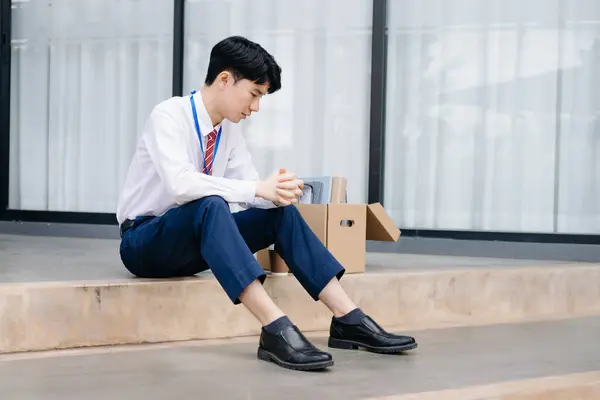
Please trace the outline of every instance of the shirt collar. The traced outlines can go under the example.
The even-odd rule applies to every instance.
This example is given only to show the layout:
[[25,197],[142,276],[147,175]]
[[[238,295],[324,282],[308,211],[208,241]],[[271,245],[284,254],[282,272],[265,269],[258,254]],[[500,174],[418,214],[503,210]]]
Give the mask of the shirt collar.
[[202,136],[204,137],[208,136],[213,129],[219,130],[222,124],[222,122],[213,127],[212,122],[204,103],[200,91],[196,91],[194,95],[194,99],[200,128]]

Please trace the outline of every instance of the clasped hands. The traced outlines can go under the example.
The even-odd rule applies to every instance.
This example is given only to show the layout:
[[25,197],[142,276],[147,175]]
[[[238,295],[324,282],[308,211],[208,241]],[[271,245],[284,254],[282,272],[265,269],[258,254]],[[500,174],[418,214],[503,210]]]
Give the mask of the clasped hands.
[[267,179],[258,182],[256,190],[256,196],[270,201],[279,206],[285,206],[298,203],[298,199],[302,194],[302,190],[304,186],[304,182],[301,180],[296,178],[296,175],[282,168],[270,175]]

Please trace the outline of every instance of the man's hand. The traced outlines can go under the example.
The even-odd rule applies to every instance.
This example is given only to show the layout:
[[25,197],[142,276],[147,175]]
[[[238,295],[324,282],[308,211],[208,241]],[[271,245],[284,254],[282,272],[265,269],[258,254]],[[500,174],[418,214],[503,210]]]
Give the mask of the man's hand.
[[[304,186],[304,182],[301,180],[296,178],[295,174],[291,173],[285,169],[281,168],[279,171],[279,179],[278,188],[280,196],[285,197],[286,193],[293,192],[294,197],[285,199],[291,204],[294,204],[298,202],[298,197],[302,196],[303,193],[302,190]],[[273,202],[278,206],[287,205],[285,201],[278,200]],[[288,177],[292,177],[294,178],[285,180]]]
[[271,201],[277,205],[286,206],[292,204],[296,204],[298,201],[298,196],[302,196],[302,189],[304,185],[303,181],[296,178],[295,174],[291,173],[284,169],[280,169],[273,173],[266,179],[257,183],[256,196]]

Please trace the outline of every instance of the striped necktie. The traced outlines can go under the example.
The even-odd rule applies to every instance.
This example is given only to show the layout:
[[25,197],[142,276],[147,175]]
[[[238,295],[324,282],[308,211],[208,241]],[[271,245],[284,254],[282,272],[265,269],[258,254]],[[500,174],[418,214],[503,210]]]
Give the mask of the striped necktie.
[[215,128],[208,136],[206,149],[204,157],[204,166],[203,173],[210,175],[212,174],[212,170],[214,155],[215,145],[217,132]]

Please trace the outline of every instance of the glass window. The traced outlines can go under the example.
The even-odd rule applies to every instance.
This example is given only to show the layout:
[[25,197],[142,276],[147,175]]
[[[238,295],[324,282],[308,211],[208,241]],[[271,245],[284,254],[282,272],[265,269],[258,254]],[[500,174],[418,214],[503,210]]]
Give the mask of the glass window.
[[399,225],[406,228],[530,232],[600,232],[600,186],[598,179],[600,148],[600,4],[595,0],[480,1],[476,0],[401,0],[389,2],[389,38],[386,129],[385,205]]
[[564,2],[562,13],[562,29],[560,55],[561,73],[559,83],[560,100],[559,105],[560,113],[559,138],[557,200],[557,231],[567,233],[600,233],[600,3],[596,0],[569,0]]
[[172,60],[173,2],[168,0],[56,0],[50,1],[32,0],[28,1],[12,1],[10,161],[9,208],[14,209],[99,212],[115,212],[120,186],[125,176],[139,133],[153,106],[172,94]]
[[367,188],[372,0],[348,0],[340,7],[340,1],[242,0],[216,0],[194,1],[186,1],[185,32],[185,65],[184,84],[186,92],[200,88],[203,84],[212,46],[225,37],[232,35],[241,35],[258,42],[273,55],[282,68],[282,90],[263,99],[260,112],[241,123],[256,166],[262,177],[284,166],[302,176],[342,175],[348,178],[349,202],[365,202],[367,195]]

